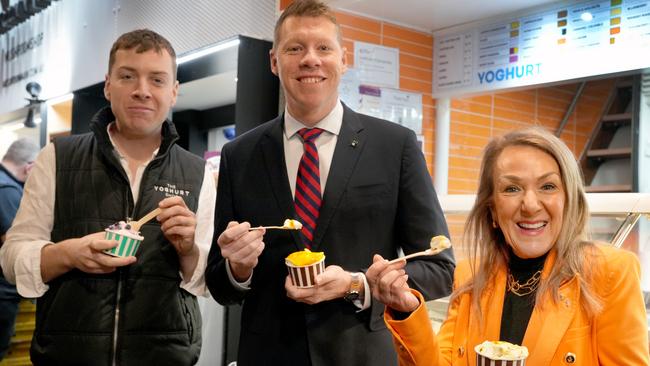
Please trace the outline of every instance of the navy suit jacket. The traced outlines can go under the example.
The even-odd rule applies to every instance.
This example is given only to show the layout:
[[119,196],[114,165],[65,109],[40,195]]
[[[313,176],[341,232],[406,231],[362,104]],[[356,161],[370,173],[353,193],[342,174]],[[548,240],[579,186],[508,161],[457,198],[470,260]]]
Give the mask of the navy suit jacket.
[[[361,311],[343,298],[309,306],[287,298],[284,284],[286,275],[285,256],[304,248],[296,231],[267,231],[264,238],[265,248],[253,273],[250,291],[242,291],[233,286],[228,277],[216,239],[231,221],[248,221],[253,225],[281,225],[286,218],[296,218],[283,151],[283,117],[279,116],[225,145],[222,151],[215,222],[215,241],[209,254],[206,280],[213,297],[221,304],[243,303],[241,331],[238,358],[238,365],[397,365],[396,355],[382,317],[384,305],[374,300],[370,309]],[[371,265],[373,255],[377,253],[386,258],[396,258],[400,247],[407,254],[427,249],[432,235],[448,235],[448,230],[422,153],[412,131],[396,124],[357,113],[344,106],[343,122],[336,145],[314,237],[312,251],[324,251],[326,265],[337,265],[350,272],[364,271]],[[451,292],[455,263],[450,249],[435,256],[419,258],[408,263],[409,284],[423,293],[426,299],[443,297]]]

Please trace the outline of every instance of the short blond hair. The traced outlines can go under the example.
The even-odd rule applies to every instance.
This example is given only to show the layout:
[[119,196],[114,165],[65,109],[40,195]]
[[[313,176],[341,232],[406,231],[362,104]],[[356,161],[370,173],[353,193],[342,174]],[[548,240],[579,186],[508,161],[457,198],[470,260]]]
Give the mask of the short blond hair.
[[341,43],[341,35],[340,28],[335,15],[329,6],[322,2],[315,0],[295,0],[285,9],[277,21],[274,30],[274,37],[273,48],[275,50],[280,40],[280,30],[285,21],[290,17],[324,17],[333,23],[336,27],[338,41]]

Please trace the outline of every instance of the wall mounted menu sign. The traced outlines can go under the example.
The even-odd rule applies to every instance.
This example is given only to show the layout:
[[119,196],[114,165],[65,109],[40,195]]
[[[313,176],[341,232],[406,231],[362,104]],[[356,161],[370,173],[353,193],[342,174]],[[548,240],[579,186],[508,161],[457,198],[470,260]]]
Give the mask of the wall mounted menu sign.
[[646,54],[650,46],[650,1],[630,0],[567,2],[535,9],[531,11],[499,20],[489,20],[452,28],[434,34],[434,56],[433,91],[434,97],[493,91],[499,89],[531,85],[645,68],[650,66],[650,58]]

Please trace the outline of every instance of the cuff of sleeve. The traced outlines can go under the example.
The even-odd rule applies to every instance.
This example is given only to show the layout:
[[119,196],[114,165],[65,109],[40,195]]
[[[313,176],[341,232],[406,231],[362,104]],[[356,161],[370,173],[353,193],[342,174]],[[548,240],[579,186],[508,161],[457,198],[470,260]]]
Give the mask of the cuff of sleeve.
[[56,245],[47,241],[31,242],[29,249],[26,249],[22,257],[17,260],[14,268],[16,276],[16,285],[18,293],[23,297],[28,298],[37,298],[42,296],[50,287],[43,282],[41,271],[41,252],[43,247],[47,245]]
[[182,271],[178,271],[182,279],[180,287],[183,289],[196,296],[208,296],[207,286],[205,280],[205,269],[207,265],[207,254],[199,249],[199,254],[196,267],[189,281],[186,281],[183,275]]
[[359,312],[368,309],[371,305],[371,299],[372,297],[368,281],[364,273],[360,272],[358,274],[362,277],[364,284],[364,290],[363,303],[359,300],[352,301],[354,305],[360,309],[356,312]]
[[[423,297],[417,290],[411,289],[411,292],[419,299],[420,305],[404,319],[398,320],[394,318],[394,312],[391,308],[387,307],[384,313],[384,317],[386,322],[393,328],[397,330],[401,329],[403,325],[407,325],[411,323],[424,322],[424,318],[429,322],[428,312],[426,306],[425,301]],[[404,333],[408,333],[410,327],[403,327]]]
[[238,282],[234,277],[231,271],[229,261],[227,258],[225,264],[228,277],[231,283],[238,289],[243,291],[250,290],[250,286],[252,278],[252,273],[246,281],[242,282]]
[[[394,320],[392,310],[387,307],[384,313],[384,320],[389,330],[393,335],[400,360],[405,359],[413,360],[413,365],[426,364],[434,364],[428,359],[429,355],[421,355],[413,350],[425,350],[435,345],[435,337],[430,322],[426,305],[423,296],[417,291],[411,288],[411,292],[418,297],[420,304],[409,316],[402,320]],[[427,362],[420,362],[422,359],[427,359]]]

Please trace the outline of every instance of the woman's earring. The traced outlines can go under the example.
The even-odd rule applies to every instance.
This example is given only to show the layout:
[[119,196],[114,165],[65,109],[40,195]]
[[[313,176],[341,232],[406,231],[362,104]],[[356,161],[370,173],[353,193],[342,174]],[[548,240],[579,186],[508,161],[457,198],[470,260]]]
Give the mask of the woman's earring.
[[496,222],[496,221],[493,220],[492,223],[493,228],[495,228],[495,230],[498,226]]

